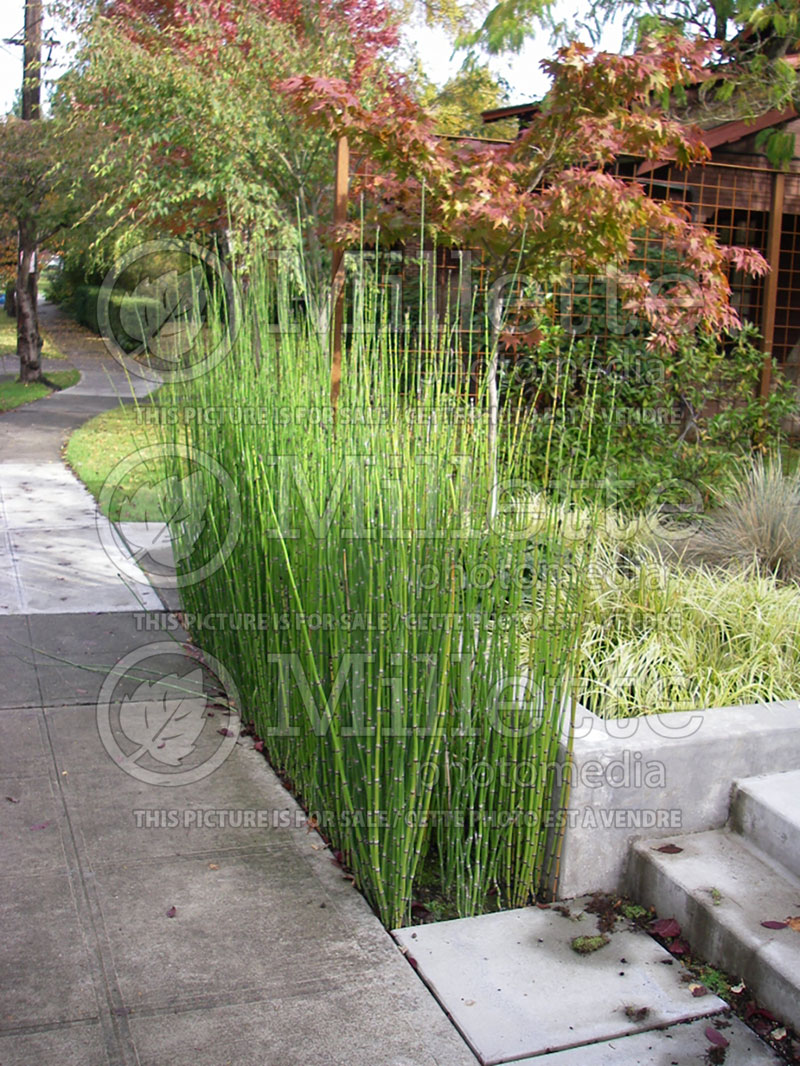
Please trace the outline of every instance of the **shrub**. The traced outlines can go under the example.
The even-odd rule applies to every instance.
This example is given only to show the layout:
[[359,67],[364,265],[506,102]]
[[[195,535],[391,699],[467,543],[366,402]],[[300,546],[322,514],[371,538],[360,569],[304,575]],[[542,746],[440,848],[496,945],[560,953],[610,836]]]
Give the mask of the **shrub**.
[[[122,290],[114,289],[110,297],[108,311],[113,338],[123,349],[130,352],[140,348],[142,344],[141,335],[148,336],[147,322],[161,322],[164,317],[159,301],[151,296],[141,296]],[[69,309],[79,323],[95,333],[100,333],[98,318],[98,301],[101,288],[95,285],[84,284],[77,287],[68,305]],[[119,316],[124,305],[127,322],[139,322],[142,326],[139,336],[131,336],[121,324]]]
[[[665,503],[684,503],[688,492],[706,502],[720,479],[735,473],[750,456],[754,438],[769,444],[779,443],[781,421],[795,404],[791,390],[776,372],[773,392],[765,405],[756,395],[763,359],[754,329],[748,326],[727,346],[711,338],[694,337],[681,342],[678,352],[670,356],[647,352],[641,337],[609,342],[604,348],[584,340],[568,344],[560,329],[545,328],[535,351],[505,365],[504,394],[511,404],[521,397],[530,410],[527,428],[531,475],[540,475],[545,442],[555,432],[596,485],[603,484],[610,503],[631,511],[648,510]],[[590,409],[595,429],[589,433],[585,416]]]

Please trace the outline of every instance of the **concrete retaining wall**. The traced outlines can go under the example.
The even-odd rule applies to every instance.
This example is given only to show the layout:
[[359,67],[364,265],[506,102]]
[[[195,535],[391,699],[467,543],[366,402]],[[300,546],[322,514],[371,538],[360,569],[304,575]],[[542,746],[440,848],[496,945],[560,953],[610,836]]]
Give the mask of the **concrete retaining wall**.
[[554,813],[565,829],[555,890],[560,899],[597,891],[621,891],[630,842],[640,837],[659,837],[718,828],[727,822],[732,781],[764,772],[800,769],[800,700],[604,721],[582,707],[576,713],[572,757],[568,763],[566,738],[559,751],[572,781],[566,808]]

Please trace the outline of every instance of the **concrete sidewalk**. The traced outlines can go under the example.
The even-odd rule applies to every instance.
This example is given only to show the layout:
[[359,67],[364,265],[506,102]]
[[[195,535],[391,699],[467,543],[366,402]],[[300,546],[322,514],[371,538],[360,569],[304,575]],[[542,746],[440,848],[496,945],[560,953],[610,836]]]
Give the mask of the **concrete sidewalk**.
[[[82,373],[81,385],[0,418],[0,764],[0,913],[0,1065],[5,1066],[346,1066],[468,1066],[477,1060],[306,822],[303,814],[221,704],[215,682],[183,648],[184,632],[147,630],[168,617],[153,589],[126,585],[99,544],[92,499],[59,461],[62,444],[73,427],[116,403],[127,383],[98,341],[62,324],[57,310],[45,308],[44,324]],[[167,708],[182,700],[177,717],[194,721],[188,757],[165,762],[175,737],[154,744],[140,731]]]
[[416,961],[416,972],[346,878],[240,726],[218,687],[227,665],[201,660],[144,576],[135,583],[101,542],[94,501],[59,460],[67,433],[123,396],[127,383],[99,341],[67,324],[56,310],[45,308],[44,325],[83,374],[80,386],[0,417],[0,922],[0,1066],[466,1066],[513,1061],[548,1066],[664,1065],[721,1061],[707,1034],[725,1029],[727,1066],[770,1066],[775,1057],[712,996],[696,999],[684,971],[648,935],[620,929],[618,940],[587,960],[570,949],[573,915],[534,908],[400,931],[398,938]]

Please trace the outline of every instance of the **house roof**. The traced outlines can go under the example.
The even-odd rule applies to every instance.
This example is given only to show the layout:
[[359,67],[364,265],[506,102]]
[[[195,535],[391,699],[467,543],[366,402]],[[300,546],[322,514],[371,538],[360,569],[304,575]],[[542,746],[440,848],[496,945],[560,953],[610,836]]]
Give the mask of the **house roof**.
[[481,113],[484,124],[488,124],[510,118],[531,115],[539,111],[539,105],[536,103],[525,104],[508,106],[487,110]]
[[[755,119],[747,121],[742,119],[724,122],[704,128],[701,132],[702,139],[709,151],[739,141],[746,137],[772,126],[779,126],[798,117],[798,111],[791,106],[784,109],[772,109]],[[537,102],[489,110],[482,113],[483,123],[488,124],[507,118],[531,116],[539,112],[540,108]],[[638,169],[637,174],[646,174],[669,161],[649,160],[642,163]],[[791,65],[800,65],[800,55],[788,57],[795,61]]]

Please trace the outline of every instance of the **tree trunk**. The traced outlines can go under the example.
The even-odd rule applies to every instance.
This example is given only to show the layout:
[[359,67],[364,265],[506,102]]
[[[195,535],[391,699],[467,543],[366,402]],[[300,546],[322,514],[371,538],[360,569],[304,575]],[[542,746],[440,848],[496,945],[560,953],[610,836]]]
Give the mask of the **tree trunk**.
[[25,384],[38,381],[42,379],[41,361],[42,339],[39,334],[38,321],[38,280],[34,265],[36,261],[36,243],[24,227],[20,232],[20,246],[16,290],[17,318],[17,352],[20,362],[19,381]]

